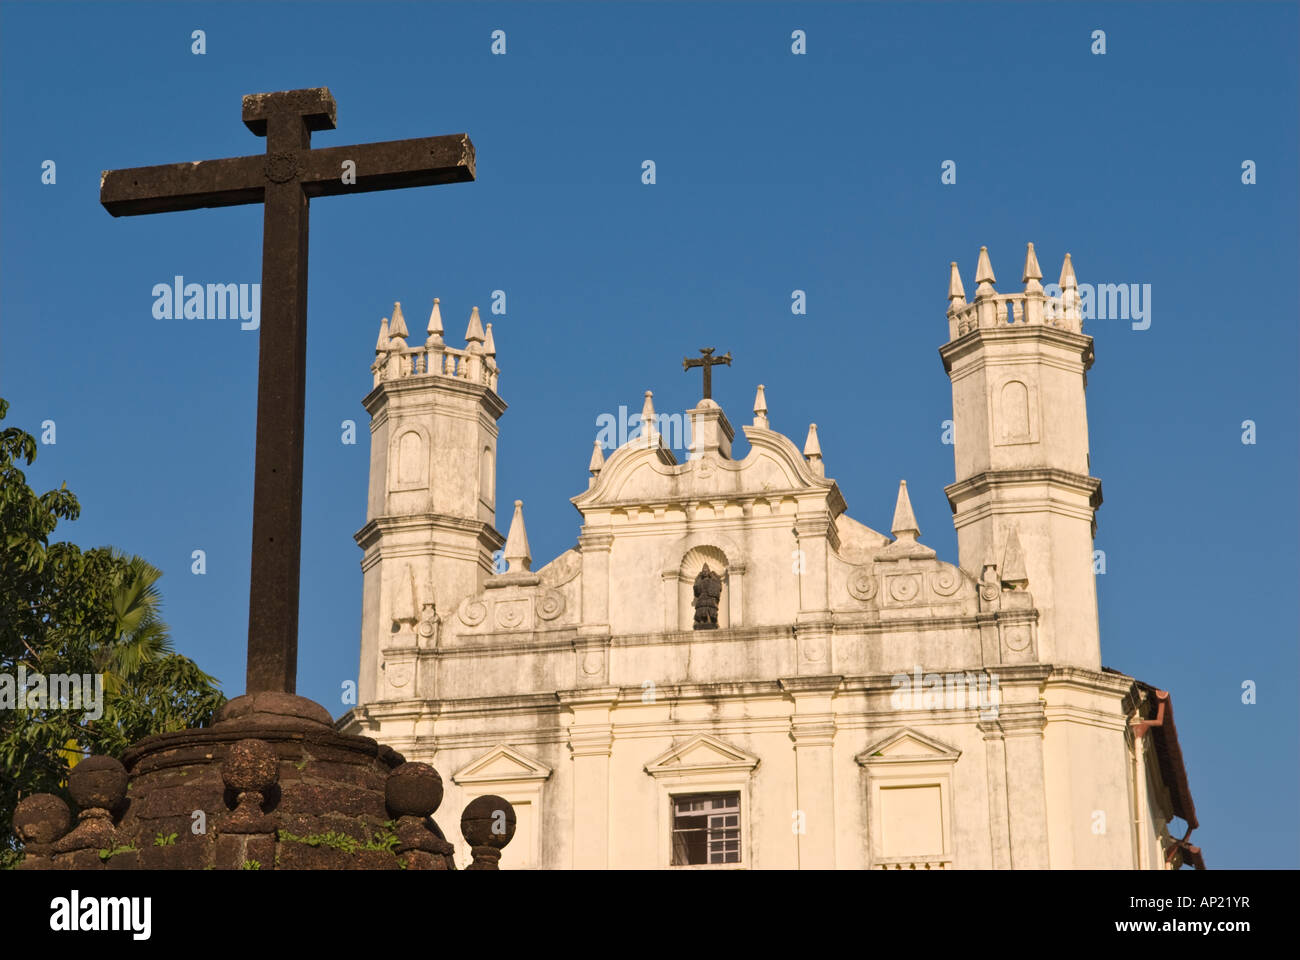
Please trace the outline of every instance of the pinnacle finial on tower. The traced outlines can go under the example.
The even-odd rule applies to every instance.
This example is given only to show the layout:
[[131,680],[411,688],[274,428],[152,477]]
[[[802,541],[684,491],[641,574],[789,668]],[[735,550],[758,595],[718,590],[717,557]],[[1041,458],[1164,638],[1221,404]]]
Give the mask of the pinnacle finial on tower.
[[1066,252],[1060,277],[1059,285],[1062,290],[1069,289],[1077,289],[1077,282],[1070,253]]
[[1060,300],[1061,307],[1060,314],[1068,329],[1082,329],[1082,306],[1071,255],[1067,252],[1064,259],[1059,284],[1062,292]]
[[435,296],[427,327],[427,340],[426,345],[431,346],[442,344],[443,340],[442,336],[444,332],[440,309],[440,299]]
[[825,467],[816,424],[811,422],[803,450],[803,454],[814,474],[821,476],[825,476]]
[[515,500],[512,520],[503,550],[503,557],[508,564],[507,573],[522,573],[529,572],[531,559],[522,510],[523,505],[522,500]]
[[950,302],[950,308],[966,303],[964,288],[956,261],[950,261],[950,280],[948,294],[948,298]]
[[603,448],[599,440],[593,440],[593,451],[589,463],[589,472],[593,478],[599,474],[604,464]]
[[1022,280],[1026,285],[1025,292],[1042,292],[1041,280],[1043,276],[1036,257],[1033,242],[1028,242],[1027,247],[1026,261],[1022,273]]
[[388,326],[388,318],[386,317],[381,319],[381,327],[375,349],[378,356],[387,353],[389,346],[389,342],[390,338]]
[[473,306],[465,337],[468,346],[476,343],[482,343],[485,337],[478,307]]
[[822,458],[822,453],[817,432],[817,425],[811,422],[803,450],[804,457],[813,457]]
[[653,403],[653,392],[647,389],[644,394],[644,399],[640,422],[641,426],[640,438],[646,446],[653,446],[659,443],[656,415]]
[[977,286],[976,299],[994,296],[996,292],[993,286],[996,280],[986,246],[981,246],[977,264],[976,277]]
[[390,325],[390,336],[393,337],[405,338],[409,335],[401,308],[400,302],[395,302]]
[[493,326],[490,321],[486,326],[485,338],[483,352],[487,356],[494,357],[496,353],[495,345],[492,330]]
[[1025,296],[1019,305],[1013,302],[1013,319],[1017,322],[1032,324],[1040,324],[1044,322],[1047,303],[1044,289],[1041,283],[1042,273],[1036,255],[1033,242],[1028,242],[1025,262],[1022,272]]
[[920,533],[907,490],[906,480],[900,480],[898,495],[891,528],[892,535],[897,539],[914,541],[919,537]]
[[765,429],[769,428],[768,412],[765,397],[765,388],[763,384],[759,384],[757,388],[753,411],[754,415],[753,426]]
[[1012,526],[1009,531],[1000,572],[1001,582],[1009,585],[1014,589],[1024,589],[1028,583],[1024,552],[1018,537],[1017,527]]

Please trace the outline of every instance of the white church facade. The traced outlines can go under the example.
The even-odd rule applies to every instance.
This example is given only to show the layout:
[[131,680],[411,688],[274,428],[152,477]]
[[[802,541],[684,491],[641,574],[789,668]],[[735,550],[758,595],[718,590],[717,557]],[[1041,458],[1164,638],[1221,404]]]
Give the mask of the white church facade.
[[443,773],[449,810],[489,793],[513,803],[519,824],[501,868],[782,869],[1169,868],[1204,865],[1187,835],[1197,825],[1167,693],[1102,665],[1092,557],[1101,482],[1090,475],[1084,380],[1094,358],[1068,253],[1056,298],[1047,293],[1030,243],[1019,293],[998,294],[987,251],[982,248],[970,303],[954,262],[949,282],[948,340],[939,353],[952,382],[956,478],[946,489],[958,537],[955,564],[922,544],[905,483],[901,483],[889,535],[854,520],[822,457],[814,424],[802,446],[772,427],[759,385],[743,460],[731,457],[735,429],[724,410],[707,397],[690,410],[688,457],[679,463],[664,441],[647,391],[640,434],[606,455],[597,442],[584,490],[571,499],[582,518],[576,548],[540,564],[530,556],[520,502],[514,501],[505,538],[496,530],[496,425],[504,410],[492,331],[473,310],[463,349],[446,345],[436,299],[423,343],[412,345],[399,304],[381,329],[368,397],[372,439],[367,524],[358,532],[364,583],[358,705],[338,722],[341,730],[373,737]]

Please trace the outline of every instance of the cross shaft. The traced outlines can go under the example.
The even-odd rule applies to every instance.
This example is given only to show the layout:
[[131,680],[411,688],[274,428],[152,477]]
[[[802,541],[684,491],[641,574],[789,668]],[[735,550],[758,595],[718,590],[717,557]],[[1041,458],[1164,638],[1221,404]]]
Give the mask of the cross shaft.
[[272,691],[295,693],[301,546],[301,518],[305,396],[309,202],[316,197],[475,180],[475,152],[467,134],[311,149],[311,132],[336,127],[336,104],[327,87],[249,95],[243,98],[243,122],[255,135],[267,137],[266,154],[108,171],[101,176],[101,203],[114,217],[254,203],[264,204],[263,250],[247,678],[247,692]]

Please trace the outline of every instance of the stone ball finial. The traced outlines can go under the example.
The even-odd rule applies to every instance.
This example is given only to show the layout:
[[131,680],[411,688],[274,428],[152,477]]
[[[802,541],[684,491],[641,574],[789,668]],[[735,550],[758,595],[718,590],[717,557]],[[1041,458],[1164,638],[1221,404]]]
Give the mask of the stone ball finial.
[[279,761],[275,749],[267,742],[257,739],[244,739],[235,743],[230,749],[221,767],[222,778],[226,786],[236,792],[252,792],[265,793],[279,779]]
[[436,769],[429,764],[418,762],[405,762],[389,774],[385,783],[385,801],[390,814],[395,817],[405,816],[426,817],[435,812],[441,804],[444,793],[442,778]]
[[485,795],[475,799],[466,806],[461,819],[462,834],[471,847],[487,847],[499,850],[509,843],[516,831],[516,815],[511,804],[503,798],[493,795]]
[[45,792],[24,797],[16,806],[13,821],[14,830],[25,845],[50,845],[69,832],[72,821],[71,813],[66,803],[59,797]]
[[118,806],[125,797],[128,781],[127,771],[119,760],[104,756],[91,756],[77,763],[70,772],[68,783],[69,793],[80,810],[97,809],[112,810]]

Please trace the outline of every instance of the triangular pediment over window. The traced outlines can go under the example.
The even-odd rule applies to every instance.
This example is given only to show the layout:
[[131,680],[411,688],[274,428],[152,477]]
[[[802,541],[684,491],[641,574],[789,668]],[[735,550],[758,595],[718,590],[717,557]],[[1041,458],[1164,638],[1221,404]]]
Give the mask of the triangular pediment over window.
[[453,775],[452,781],[460,785],[488,783],[543,781],[551,775],[551,768],[504,744],[500,744],[467,765]]
[[696,735],[673,747],[646,765],[646,772],[655,777],[666,776],[680,776],[685,774],[746,773],[753,770],[759,763],[759,759],[741,749],[709,735]]
[[903,728],[876,742],[855,757],[856,762],[860,764],[927,761],[955,761],[962,753],[958,748],[910,728]]

